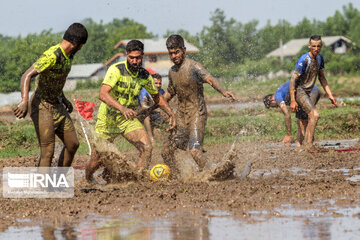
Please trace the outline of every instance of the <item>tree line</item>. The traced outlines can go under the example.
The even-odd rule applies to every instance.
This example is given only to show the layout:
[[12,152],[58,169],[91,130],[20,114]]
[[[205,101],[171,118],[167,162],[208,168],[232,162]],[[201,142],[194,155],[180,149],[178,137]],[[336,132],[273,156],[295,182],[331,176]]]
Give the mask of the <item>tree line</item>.
[[[357,72],[360,66],[360,58],[357,53],[360,45],[360,12],[351,3],[342,7],[342,10],[338,10],[324,21],[304,19],[295,25],[291,25],[287,20],[279,20],[274,26],[269,20],[266,25],[260,28],[258,26],[259,22],[255,20],[245,23],[239,22],[232,18],[228,19],[221,9],[216,9],[210,16],[211,26],[204,26],[200,32],[193,35],[183,29],[175,31],[168,30],[163,37],[167,37],[173,33],[181,34],[186,40],[197,46],[200,50],[200,54],[194,54],[192,57],[201,62],[215,75],[228,77],[243,76],[255,76],[282,69],[290,71],[294,66],[297,56],[290,62],[281,63],[277,58],[265,58],[266,54],[279,47],[280,40],[285,43],[292,39],[308,37],[315,34],[326,36],[342,35],[352,40],[353,44],[351,53],[344,55],[338,55],[332,54],[331,50],[325,47],[323,52],[328,70],[334,73]],[[49,46],[59,43],[64,32],[55,33],[50,29],[37,34],[29,34],[24,37],[12,37],[0,35],[0,92],[18,91],[21,75]],[[122,39],[137,39],[152,38],[156,36],[147,30],[146,26],[128,18],[114,19],[110,23],[96,22],[90,18],[81,21],[88,28],[89,36],[87,43],[75,57],[74,64],[93,63],[104,63],[120,50],[114,48],[115,44]]]

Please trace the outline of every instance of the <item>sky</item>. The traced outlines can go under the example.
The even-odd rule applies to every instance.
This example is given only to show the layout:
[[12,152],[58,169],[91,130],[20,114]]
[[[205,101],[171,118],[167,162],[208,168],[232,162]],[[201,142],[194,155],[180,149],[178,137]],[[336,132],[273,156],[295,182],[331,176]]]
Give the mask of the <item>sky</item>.
[[338,10],[342,11],[342,7],[351,3],[360,11],[360,0],[172,0],[67,0],[1,0],[0,29],[0,34],[7,36],[25,36],[30,33],[39,33],[44,30],[51,29],[55,32],[65,31],[72,22],[79,22],[86,18],[91,18],[96,22],[108,23],[115,18],[121,19],[125,17],[132,19],[146,26],[148,31],[161,37],[169,30],[185,29],[193,35],[200,32],[204,26],[211,26],[210,17],[217,7],[223,10],[227,19],[233,18],[239,22],[246,23],[255,19],[259,21],[258,27],[265,26],[269,19],[274,26],[279,20],[284,19],[295,25],[305,17],[324,21]]

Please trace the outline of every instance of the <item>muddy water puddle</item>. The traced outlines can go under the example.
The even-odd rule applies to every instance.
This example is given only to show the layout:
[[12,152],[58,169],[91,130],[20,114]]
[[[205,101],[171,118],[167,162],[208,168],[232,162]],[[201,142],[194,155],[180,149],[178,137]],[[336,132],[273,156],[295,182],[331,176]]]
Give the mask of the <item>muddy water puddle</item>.
[[[328,150],[333,148],[334,149],[344,149],[353,147],[358,143],[359,139],[344,139],[342,140],[326,140],[316,141],[314,142],[314,146],[320,147]],[[280,143],[269,143],[264,145],[267,151],[283,149],[284,147],[292,149],[298,149],[297,144],[293,143],[289,146],[284,146],[284,144]],[[277,156],[272,156],[273,158]]]
[[348,208],[340,208],[329,206],[325,212],[322,208],[297,209],[290,205],[285,205],[281,208],[267,211],[251,211],[247,214],[251,217],[244,218],[235,216],[228,212],[208,210],[203,212],[201,216],[183,212],[175,212],[163,217],[144,217],[133,215],[125,215],[113,217],[91,215],[77,225],[63,225],[55,227],[47,225],[22,227],[18,228],[10,227],[0,234],[0,239],[125,239],[161,239],[165,240],[190,239],[200,239],[204,240],[217,239],[338,239],[356,239],[360,234],[360,207]]

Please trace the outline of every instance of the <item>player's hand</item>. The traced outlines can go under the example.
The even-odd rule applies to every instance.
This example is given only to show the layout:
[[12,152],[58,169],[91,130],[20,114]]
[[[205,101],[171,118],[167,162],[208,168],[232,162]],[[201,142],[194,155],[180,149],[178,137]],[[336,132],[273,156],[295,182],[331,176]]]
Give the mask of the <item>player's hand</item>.
[[231,98],[232,101],[235,101],[236,100],[234,94],[229,91],[225,91],[223,94],[224,97]]
[[14,110],[14,115],[18,118],[20,119],[25,117],[27,115],[28,107],[28,101],[23,101],[18,104],[18,105]]
[[336,98],[332,97],[328,99],[331,101],[331,102],[333,106],[337,106],[338,103]]
[[73,107],[72,104],[68,99],[64,98],[63,97],[63,101],[62,99],[64,106],[65,104],[65,107],[68,113],[71,113],[73,111]]
[[289,144],[291,141],[291,136],[286,135],[283,139],[282,142],[284,144]]
[[134,110],[124,107],[123,106],[120,110],[120,111],[124,116],[126,120],[133,120],[133,117],[134,119],[137,115],[137,114]]
[[290,108],[292,112],[294,112],[298,111],[298,105],[296,101],[292,101],[290,104]]
[[174,114],[170,116],[169,121],[169,128],[165,130],[168,131],[169,131],[175,128],[176,124],[175,115]]

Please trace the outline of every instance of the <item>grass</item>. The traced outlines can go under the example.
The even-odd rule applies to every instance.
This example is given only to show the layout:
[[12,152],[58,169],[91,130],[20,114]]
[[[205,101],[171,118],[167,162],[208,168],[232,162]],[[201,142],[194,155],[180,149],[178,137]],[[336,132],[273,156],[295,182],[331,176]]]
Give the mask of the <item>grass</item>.
[[[228,143],[233,141],[238,133],[241,132],[240,141],[254,141],[264,140],[281,141],[285,133],[284,119],[282,113],[277,109],[267,109],[260,107],[249,109],[240,109],[218,110],[210,111],[205,132],[205,146],[217,143]],[[358,100],[356,104],[348,104],[342,107],[334,108],[328,108],[328,103],[320,103],[319,108],[320,118],[317,127],[315,135],[316,140],[327,139],[344,139],[355,138],[360,135],[360,103]],[[10,122],[0,121],[0,136],[2,140],[0,146],[0,158],[4,158],[36,154],[39,152],[36,138],[32,123],[24,120],[22,121]],[[121,151],[127,151],[135,149],[131,144],[126,141],[123,137],[119,136],[115,142]],[[78,134],[81,143],[78,152],[80,154],[88,154],[88,148],[85,140],[82,134]],[[292,114],[292,136],[295,137],[297,126],[295,117]],[[157,147],[161,147],[162,143],[157,143]],[[76,125],[78,130],[80,127]]]
[[[262,107],[243,109],[215,110],[209,111],[208,121],[205,133],[205,145],[209,145],[217,143],[227,143],[234,140],[237,133],[242,132],[240,141],[257,141],[263,139],[280,141],[285,134],[285,130],[283,116],[278,110],[272,109],[266,109]],[[358,119],[360,119],[360,101],[357,99],[353,100],[344,100],[345,106],[333,109],[329,109],[329,102],[318,104],[320,116],[316,132],[316,139],[329,139],[354,138],[359,136],[360,130],[360,125]],[[23,120],[11,122],[0,120],[0,158],[14,157],[22,155],[39,154],[37,139],[32,122]],[[256,80],[240,81],[220,80],[225,89],[233,92],[240,100],[251,101],[261,101],[266,94],[275,93],[276,89],[283,83],[290,79],[281,78],[264,81]],[[327,76],[328,82],[333,94],[337,97],[359,96],[360,82],[360,76],[352,74],[337,76]],[[75,99],[92,102],[95,102],[95,111],[93,115],[95,116],[100,104],[98,97],[99,89],[81,89],[76,91],[66,92],[66,96],[71,100]],[[206,83],[204,86],[204,94],[207,99],[221,98],[220,94]],[[115,141],[121,151],[126,151],[136,149],[124,139],[124,138],[120,137]],[[88,153],[88,148],[85,140],[81,133],[81,129],[78,125],[79,133],[80,147],[77,153],[84,154]],[[292,118],[292,135],[295,136],[297,124],[293,115]],[[155,146],[161,146],[160,142]]]
[[[289,80],[284,78],[280,78],[278,79],[273,79],[266,81],[262,81],[254,79],[246,81],[235,81],[221,80],[221,83],[224,88],[225,89],[232,92],[239,98],[246,98],[252,100],[261,100],[263,96],[271,93],[275,93],[275,92],[279,86]],[[208,84],[204,84],[204,95],[207,97],[219,96],[221,95]]]

